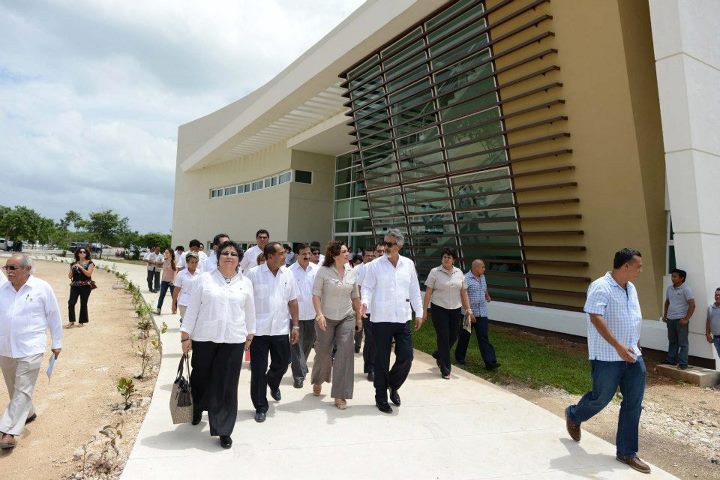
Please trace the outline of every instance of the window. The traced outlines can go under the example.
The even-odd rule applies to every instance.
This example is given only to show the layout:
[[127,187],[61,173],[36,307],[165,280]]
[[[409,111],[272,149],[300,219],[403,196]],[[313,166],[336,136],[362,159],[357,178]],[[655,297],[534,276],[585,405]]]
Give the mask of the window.
[[264,178],[264,186],[265,188],[269,188],[271,185],[271,180],[270,178],[266,178],[265,180]]
[[286,172],[278,176],[278,183],[281,184],[285,183],[290,182],[291,178],[291,172]]
[[262,189],[263,187],[263,182],[264,181],[260,180],[252,183],[252,191],[256,191]]
[[278,178],[277,176],[273,176],[271,179],[271,186],[274,186],[278,185]]
[[295,182],[299,183],[312,184],[312,172],[308,171],[296,170],[295,173]]
[[224,189],[224,195],[232,195],[236,194],[237,191],[236,186],[231,186],[233,187],[228,187]]

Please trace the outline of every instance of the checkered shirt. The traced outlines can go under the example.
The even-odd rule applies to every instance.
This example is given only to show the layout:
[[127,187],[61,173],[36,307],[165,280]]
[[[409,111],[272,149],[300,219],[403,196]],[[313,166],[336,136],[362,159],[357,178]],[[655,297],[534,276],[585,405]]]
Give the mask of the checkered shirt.
[[[632,347],[636,355],[642,355],[638,346],[641,330],[642,316],[636,289],[631,282],[627,282],[627,290],[621,287],[608,272],[605,276],[599,278],[591,284],[588,290],[584,311],[590,314],[602,315],[614,337],[622,344]],[[587,317],[588,333],[588,351],[590,360],[611,361],[623,361],[614,348],[600,334],[590,320],[590,315]]]
[[468,287],[467,292],[471,309],[476,317],[488,317],[487,303],[486,300],[485,295],[487,291],[487,286],[485,276],[475,277],[471,271],[470,271],[465,274],[465,280]]

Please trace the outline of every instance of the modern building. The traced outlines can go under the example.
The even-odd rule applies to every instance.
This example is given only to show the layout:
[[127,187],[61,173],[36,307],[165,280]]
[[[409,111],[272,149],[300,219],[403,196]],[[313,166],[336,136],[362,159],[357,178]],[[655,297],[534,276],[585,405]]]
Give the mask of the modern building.
[[183,244],[195,237],[207,240],[220,230],[243,242],[252,243],[257,228],[268,228],[273,239],[290,242],[339,238],[357,249],[381,239],[393,225],[407,232],[405,254],[414,259],[421,277],[438,262],[442,246],[458,247],[462,269],[474,258],[486,259],[493,319],[584,336],[586,323],[581,309],[589,282],[610,268],[614,251],[629,245],[643,252],[644,272],[637,282],[644,319],[643,345],[661,350],[667,347],[666,328],[660,320],[670,268],[686,268],[700,308],[691,321],[691,355],[712,359],[712,349],[704,338],[704,311],[720,281],[720,218],[713,207],[720,205],[720,120],[719,116],[720,52],[717,42],[720,5],[712,0],[603,1],[551,0],[370,0],[268,83],[239,101],[179,128],[172,243]]

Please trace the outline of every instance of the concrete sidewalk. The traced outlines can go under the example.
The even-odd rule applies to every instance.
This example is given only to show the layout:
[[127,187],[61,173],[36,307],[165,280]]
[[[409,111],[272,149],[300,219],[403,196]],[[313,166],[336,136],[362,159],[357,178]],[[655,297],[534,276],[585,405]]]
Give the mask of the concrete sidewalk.
[[[266,422],[260,425],[253,420],[254,411],[249,396],[249,367],[245,361],[240,378],[239,411],[232,450],[221,449],[217,438],[210,438],[206,415],[199,426],[172,425],[168,407],[171,388],[181,354],[177,314],[156,316],[156,323],[166,322],[171,329],[163,336],[163,358],[152,402],[122,476],[126,479],[230,478],[297,479],[370,479],[381,478],[444,479],[517,478],[547,479],[578,478],[629,479],[634,478],[676,478],[654,466],[651,476],[640,474],[615,460],[615,446],[585,431],[581,443],[575,443],[568,436],[563,419],[503,389],[456,368],[450,381],[441,379],[434,361],[429,355],[416,351],[411,374],[400,392],[403,404],[390,415],[381,414],[374,405],[374,390],[363,374],[361,355],[356,355],[356,377],[354,397],[345,411],[337,410],[328,394],[331,386],[324,384],[322,397],[313,397],[308,379],[303,389],[294,389],[289,371],[281,387],[282,401],[277,403],[268,396],[271,405]],[[141,266],[118,263],[116,269],[128,272],[129,278],[146,292],[145,269]],[[145,299],[153,306],[157,303],[157,294],[145,293]],[[166,297],[164,311],[170,312],[170,303]]]

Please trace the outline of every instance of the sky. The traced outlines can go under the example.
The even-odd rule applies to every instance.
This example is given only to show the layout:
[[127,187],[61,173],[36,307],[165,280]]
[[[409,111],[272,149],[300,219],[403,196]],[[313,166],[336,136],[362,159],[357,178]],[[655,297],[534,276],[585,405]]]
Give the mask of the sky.
[[130,220],[130,227],[142,233],[171,231],[178,126],[227,105],[266,83],[362,4],[362,0],[129,0],[0,0],[0,206],[24,205],[58,221],[71,208],[85,216],[92,211],[111,209]]

